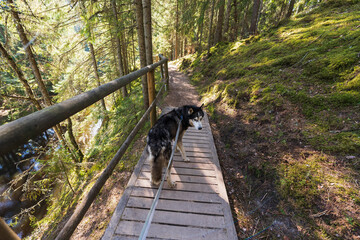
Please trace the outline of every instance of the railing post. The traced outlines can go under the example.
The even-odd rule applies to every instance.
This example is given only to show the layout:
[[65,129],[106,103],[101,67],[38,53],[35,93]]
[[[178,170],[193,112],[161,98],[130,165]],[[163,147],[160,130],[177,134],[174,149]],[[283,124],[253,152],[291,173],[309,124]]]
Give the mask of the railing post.
[[161,66],[160,64],[161,78],[163,80],[165,80],[164,75],[164,68],[163,63]]
[[170,90],[169,81],[168,66],[168,61],[167,60],[164,64],[165,76],[165,80],[167,88],[167,92],[168,91]]
[[14,240],[20,240],[20,239],[17,235],[5,222],[1,217],[0,220],[0,233],[1,239]]
[[[154,74],[154,70],[147,72],[148,89],[149,101],[149,105],[151,105],[155,98],[155,87]],[[151,127],[154,126],[154,125],[156,121],[156,107],[154,107],[150,113],[150,117]]]

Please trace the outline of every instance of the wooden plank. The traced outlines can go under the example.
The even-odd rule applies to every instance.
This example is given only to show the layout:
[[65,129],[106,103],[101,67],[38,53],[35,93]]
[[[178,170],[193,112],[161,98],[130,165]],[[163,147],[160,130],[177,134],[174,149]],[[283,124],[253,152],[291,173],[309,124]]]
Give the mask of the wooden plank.
[[[180,200],[184,200],[198,202],[217,203],[221,203],[222,199],[215,193],[206,193],[190,192],[174,190],[168,190],[164,189],[161,193],[160,199]],[[157,189],[145,188],[134,188],[132,192],[131,191],[131,196],[145,197],[149,197],[152,198],[155,196]]]
[[199,169],[210,170],[214,170],[214,166],[208,162],[206,163],[191,162],[186,162],[181,159],[183,161],[173,161],[173,167],[178,168],[188,168]]
[[211,150],[210,147],[200,147],[188,146],[184,146],[185,150],[186,153],[190,152],[203,153],[211,154]]
[[[185,162],[182,158],[178,158],[173,160],[173,167],[178,168],[189,168],[198,169],[202,169],[206,170],[206,169],[215,171],[214,170],[214,167],[211,161],[198,162],[194,162],[190,161],[191,162]],[[146,164],[150,164],[148,163],[151,161],[147,160],[145,162]]]
[[186,133],[183,137],[183,142],[185,138],[186,139],[199,140],[202,141],[208,141],[208,136],[202,136],[186,135]]
[[[189,164],[190,163],[202,163],[213,164],[212,159],[213,158],[207,158],[191,156],[188,156],[188,157],[190,160]],[[174,161],[176,161],[185,162],[180,155],[174,155]]]
[[199,139],[193,138],[195,139],[191,138],[186,138],[184,139],[183,137],[183,143],[189,143],[189,144],[193,143],[208,144],[209,144],[209,143],[208,139]]
[[[190,183],[176,182],[176,185],[174,189],[178,190],[195,192],[212,193],[217,193],[218,189],[217,185],[210,185],[204,184]],[[152,188],[157,189],[158,187],[151,184],[149,180],[145,179],[137,179],[135,186],[139,187],[148,188]],[[173,189],[169,187],[167,183],[163,184],[163,189]]]
[[190,146],[201,147],[208,148],[210,147],[209,142],[204,142],[206,143],[202,142],[194,141],[193,142],[187,141],[185,142],[184,140],[183,145],[184,146]]
[[[216,176],[216,175],[215,171],[199,169],[195,169],[179,168],[172,168],[171,171],[172,174],[186,175],[199,176]],[[150,165],[146,164],[144,164],[142,170],[142,171],[149,172],[150,172]]]
[[[223,213],[221,204],[201,203],[190,201],[167,200],[160,199],[156,208],[156,210],[163,210],[180,212],[191,213],[196,213],[223,216]],[[128,202],[127,207],[138,208],[150,209],[153,200],[152,198],[130,197]]]
[[[153,218],[152,223],[158,223],[175,225],[182,226],[204,227],[213,228],[223,228],[225,225],[223,216],[207,215],[191,213],[172,212],[160,210],[156,210]],[[122,220],[145,221],[149,211],[145,209],[131,208],[126,208],[123,213]]]
[[138,237],[134,236],[117,235],[116,235],[114,235],[112,239],[113,240],[138,240]]
[[[213,185],[217,184],[217,181],[216,177],[209,177],[195,176],[177,175],[172,175],[172,180],[178,182],[195,183],[208,184]],[[149,172],[141,172],[139,176],[139,179],[143,179],[150,180],[151,176],[151,173]]]
[[[208,153],[196,152],[189,150],[187,150],[186,153],[187,156],[190,157],[200,157],[211,158],[212,156],[212,155],[209,151]],[[178,152],[174,154],[180,156],[180,153]]]
[[207,138],[209,135],[209,133],[196,133],[189,132],[185,133],[184,137],[193,137],[197,138],[198,137]]
[[[195,239],[218,240],[226,240],[227,238],[226,229],[216,228],[204,228],[190,227],[176,226],[160,224],[153,223],[150,227],[148,235],[148,238],[165,239],[192,239],[197,240]],[[116,234],[132,235],[139,236],[143,226],[143,222],[126,221],[122,221],[121,226],[120,224],[116,230]]]

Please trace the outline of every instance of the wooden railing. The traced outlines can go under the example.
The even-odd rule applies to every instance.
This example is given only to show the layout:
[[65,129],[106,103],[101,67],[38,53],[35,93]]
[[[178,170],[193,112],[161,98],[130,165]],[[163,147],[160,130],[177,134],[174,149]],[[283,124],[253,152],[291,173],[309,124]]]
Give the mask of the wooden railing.
[[[52,127],[71,116],[105,97],[142,76],[147,73],[148,82],[149,100],[150,105],[140,120],[124,142],[118,151],[101,174],[94,185],[76,208],[74,212],[56,238],[58,240],[69,239],[79,223],[107,180],[111,175],[114,169],[138,132],[144,124],[150,114],[151,126],[156,122],[156,102],[165,86],[169,90],[168,59],[159,54],[160,61],[156,63],[147,66],[141,69],[102,85],[94,89],[76,96],[72,98],[33,113],[4,125],[0,126],[0,156],[9,152],[30,139],[39,135],[46,130]],[[154,70],[161,65],[161,76],[164,83],[160,89],[157,96],[155,98],[155,91]]]

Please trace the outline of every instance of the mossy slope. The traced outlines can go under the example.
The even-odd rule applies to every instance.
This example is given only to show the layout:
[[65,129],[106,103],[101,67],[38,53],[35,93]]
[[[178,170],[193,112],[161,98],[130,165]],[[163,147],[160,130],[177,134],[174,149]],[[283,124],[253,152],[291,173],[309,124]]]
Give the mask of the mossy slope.
[[[240,237],[248,237],[249,233],[245,228],[251,228],[256,221],[256,217],[248,216],[241,203],[260,200],[269,189],[257,190],[256,194],[251,191],[255,187],[268,186],[276,192],[273,198],[275,203],[267,208],[289,218],[299,233],[291,235],[296,238],[333,239],[352,239],[360,234],[360,188],[357,183],[359,179],[360,161],[360,8],[358,1],[333,1],[326,2],[310,12],[296,15],[276,28],[257,36],[231,43],[221,43],[211,49],[209,55],[205,52],[201,55],[185,57],[180,64],[190,74],[192,83],[197,86],[213,122],[219,130],[220,148],[224,148],[223,162],[225,178],[233,183],[227,190],[250,191],[247,198],[246,194],[233,193],[230,197],[234,203],[234,213],[239,224],[238,231]],[[269,225],[273,220],[273,215],[260,219],[264,226]],[[288,235],[292,234],[284,230],[281,234]],[[241,188],[237,189],[236,184],[242,184]]]

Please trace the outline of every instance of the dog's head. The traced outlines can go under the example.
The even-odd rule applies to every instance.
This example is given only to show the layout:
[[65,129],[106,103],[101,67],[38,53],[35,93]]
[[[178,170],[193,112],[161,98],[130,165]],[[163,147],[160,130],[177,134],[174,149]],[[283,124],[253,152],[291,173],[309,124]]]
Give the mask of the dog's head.
[[190,126],[194,127],[198,130],[200,130],[202,129],[202,125],[201,120],[203,119],[204,115],[204,113],[202,109],[203,105],[203,103],[200,107],[189,105],[184,106],[183,109],[183,113],[184,119]]

